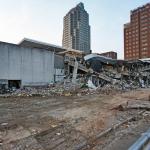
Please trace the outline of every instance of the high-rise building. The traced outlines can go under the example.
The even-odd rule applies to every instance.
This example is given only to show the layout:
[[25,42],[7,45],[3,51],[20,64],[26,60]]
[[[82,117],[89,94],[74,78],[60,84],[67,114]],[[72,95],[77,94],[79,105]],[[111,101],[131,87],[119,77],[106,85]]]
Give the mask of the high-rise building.
[[83,3],[79,3],[76,7],[71,9],[66,15],[64,18],[64,22],[63,23],[64,27],[63,32],[63,39],[62,44],[64,48],[80,50],[85,52],[86,53],[90,53],[90,30],[89,19],[89,15],[85,9],[84,10],[84,5]]
[[131,11],[130,21],[131,22],[124,25],[124,58],[127,60],[133,60],[145,58],[150,58],[150,3],[146,3],[148,4],[141,6],[143,7],[139,7],[136,9]]

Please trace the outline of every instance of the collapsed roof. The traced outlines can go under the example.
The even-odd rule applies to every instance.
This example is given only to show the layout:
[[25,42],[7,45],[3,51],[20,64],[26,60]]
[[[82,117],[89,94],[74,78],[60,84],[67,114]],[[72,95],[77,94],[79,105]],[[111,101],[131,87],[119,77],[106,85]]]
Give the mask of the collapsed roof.
[[86,55],[84,58],[84,60],[88,62],[93,61],[97,61],[98,62],[99,61],[101,63],[108,64],[112,65],[125,63],[127,61],[114,59],[107,57],[95,54],[88,54],[90,55]]

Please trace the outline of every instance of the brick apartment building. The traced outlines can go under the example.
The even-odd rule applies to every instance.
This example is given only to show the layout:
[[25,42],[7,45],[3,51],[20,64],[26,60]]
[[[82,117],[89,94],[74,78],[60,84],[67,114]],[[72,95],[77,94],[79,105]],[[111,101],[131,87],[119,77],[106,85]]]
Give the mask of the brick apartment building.
[[117,53],[113,51],[108,51],[110,52],[100,53],[99,55],[107,57],[114,59],[117,59]]
[[144,58],[150,58],[150,3],[146,3],[148,4],[141,6],[143,7],[139,7],[136,9],[131,11],[130,19],[130,23],[125,24],[124,27],[124,56],[125,60],[134,60]]

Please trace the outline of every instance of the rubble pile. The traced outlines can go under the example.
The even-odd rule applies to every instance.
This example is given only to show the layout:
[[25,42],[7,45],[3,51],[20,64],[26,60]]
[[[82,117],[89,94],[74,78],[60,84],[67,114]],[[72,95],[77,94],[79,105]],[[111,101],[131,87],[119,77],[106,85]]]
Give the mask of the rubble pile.
[[116,78],[110,74],[110,76],[108,76],[108,72],[103,71],[103,77],[104,75],[110,78],[111,80],[110,82],[103,80],[105,79],[97,78],[99,77],[92,74],[84,74],[86,75],[76,79],[76,83],[72,83],[71,79],[66,79],[62,82],[48,85],[49,86],[43,87],[26,87],[19,89],[14,90],[16,91],[7,92],[6,96],[17,96],[21,97],[38,96],[44,97],[49,96],[71,96],[75,95],[79,96],[92,94],[96,93],[101,94],[107,94],[107,95],[114,92],[115,93],[123,91],[131,90],[139,88],[145,88],[149,87],[149,81],[145,80],[142,79],[141,76],[139,77],[136,76],[136,78],[126,77],[123,76],[118,79],[114,79]]
[[[146,59],[147,60],[141,59],[142,60],[129,61],[112,59],[107,57],[101,56],[97,54],[91,54],[83,56],[78,54],[69,54],[67,51],[66,54],[67,59],[65,59],[65,65],[67,69],[64,71],[67,72],[67,76],[74,77],[76,77],[76,81],[79,78],[77,77],[83,75],[85,79],[84,81],[88,88],[96,91],[100,93],[107,93],[114,91],[124,91],[131,90],[139,88],[148,88],[150,85],[150,60]],[[75,81],[75,79],[72,80]]]
[[79,91],[80,88],[82,88],[83,84],[81,80],[83,79],[78,79],[78,80],[74,85],[71,81],[71,79],[66,79],[62,82],[58,83],[50,84],[46,86],[36,87],[25,87],[18,89],[15,90],[9,89],[5,92],[3,92],[5,93],[0,95],[3,96],[7,96],[5,97],[12,96],[24,97],[37,96],[43,96],[41,97],[50,96],[71,96],[78,93],[76,92]]
[[[149,88],[150,84],[150,61],[146,60],[127,61],[121,60],[116,60],[112,59],[97,55],[98,54],[89,54],[91,55],[86,55],[84,58],[86,66],[87,66],[91,69],[89,71],[91,74],[91,79],[94,85],[96,85],[99,90],[103,91],[103,89],[107,91],[114,89],[115,90],[130,90],[140,88]],[[93,74],[97,76],[95,78],[93,75]],[[97,81],[94,80],[96,79]]]

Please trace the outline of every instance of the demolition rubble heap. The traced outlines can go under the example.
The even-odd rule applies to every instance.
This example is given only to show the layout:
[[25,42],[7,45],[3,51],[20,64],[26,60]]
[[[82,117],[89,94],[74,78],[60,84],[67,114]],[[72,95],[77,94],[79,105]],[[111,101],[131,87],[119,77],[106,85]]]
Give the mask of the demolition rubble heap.
[[84,77],[85,85],[90,89],[94,89],[100,91],[109,91],[113,89],[118,90],[130,90],[140,88],[148,88],[150,85],[150,60],[148,59],[143,59],[135,61],[128,61],[112,59],[107,57],[101,56],[97,54],[90,54],[85,56],[82,52],[73,51],[67,52],[69,51],[65,52],[63,52],[63,54],[65,53],[64,58],[66,69],[65,71],[67,76],[72,78],[72,82],[76,84],[76,80],[82,77]]
[[99,93],[108,94],[114,91],[123,91],[135,89],[140,88],[148,88],[150,85],[150,60],[146,59],[134,61],[130,61],[118,60],[113,59],[98,55],[99,54],[90,54],[85,56],[82,52],[75,50],[63,52],[59,54],[64,56],[65,70],[65,77],[63,81],[58,83],[51,84],[45,87],[25,87],[21,89],[14,90],[10,89],[5,91],[1,90],[1,94],[4,93],[8,96],[59,96],[86,95],[94,93]]

